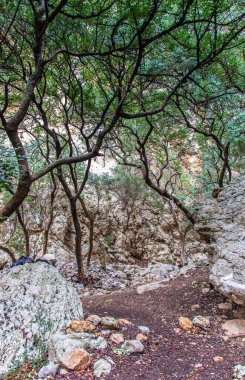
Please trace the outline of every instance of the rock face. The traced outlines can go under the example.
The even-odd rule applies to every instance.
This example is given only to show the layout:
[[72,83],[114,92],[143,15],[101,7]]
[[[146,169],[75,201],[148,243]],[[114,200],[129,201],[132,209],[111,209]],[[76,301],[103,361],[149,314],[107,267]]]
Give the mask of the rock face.
[[54,333],[66,326],[72,319],[83,319],[83,310],[78,296],[74,288],[61,276],[56,268],[51,265],[38,262],[40,263],[29,264],[2,271],[0,278],[0,374],[5,372],[13,361],[17,359],[21,361],[24,355],[28,355],[28,357],[37,357],[42,350],[46,348],[49,337]]
[[211,269],[210,281],[214,284],[215,288],[238,304],[245,306],[245,177],[234,181],[222,191],[220,193],[218,198],[202,204],[198,208],[196,229],[210,244],[209,248]]

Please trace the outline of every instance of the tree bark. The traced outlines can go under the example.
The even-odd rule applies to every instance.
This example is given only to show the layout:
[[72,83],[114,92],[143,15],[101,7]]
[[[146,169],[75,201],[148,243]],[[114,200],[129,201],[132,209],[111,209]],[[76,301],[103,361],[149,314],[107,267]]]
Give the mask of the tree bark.
[[27,257],[31,256],[30,255],[30,237],[28,229],[27,229],[24,221],[22,217],[21,213],[19,209],[16,210],[18,220],[22,228],[24,234],[25,240],[25,252]]
[[11,248],[7,247],[4,246],[0,244],[0,250],[2,250],[7,253],[10,257],[13,263],[17,262],[16,261],[16,259],[14,253],[14,252]]
[[75,239],[75,254],[77,263],[78,273],[78,281],[83,283],[85,279],[84,273],[84,269],[82,255],[82,250],[81,246],[82,240],[82,233],[79,219],[77,209],[77,202],[73,200],[70,200],[70,205],[73,223],[74,225],[76,238]]

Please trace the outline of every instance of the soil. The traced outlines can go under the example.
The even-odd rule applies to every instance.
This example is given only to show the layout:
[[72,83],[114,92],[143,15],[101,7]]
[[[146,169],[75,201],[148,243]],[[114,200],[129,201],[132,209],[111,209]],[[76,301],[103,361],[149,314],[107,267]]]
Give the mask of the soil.
[[[232,338],[227,341],[223,339],[222,323],[227,319],[232,319],[231,310],[219,310],[218,304],[226,301],[223,297],[211,287],[208,281],[208,268],[202,268],[190,272],[170,281],[165,287],[139,295],[131,289],[115,292],[108,295],[96,295],[82,298],[83,305],[86,315],[97,314],[101,316],[108,315],[118,318],[124,318],[133,322],[134,326],[123,332],[126,338],[135,339],[137,332],[137,326],[142,325],[148,326],[151,331],[143,354],[120,355],[114,352],[115,345],[109,344],[108,349],[103,353],[97,353],[98,357],[110,356],[116,364],[110,375],[105,378],[109,380],[226,380],[233,380],[234,365],[239,364],[245,365],[244,341],[240,338]],[[184,316],[192,319],[196,315],[211,316],[211,327],[206,331],[202,331],[196,328],[189,333],[179,329],[178,318]],[[83,380],[94,378],[91,371],[85,374],[71,373],[66,377],[58,376],[57,379]],[[197,309],[193,311],[192,305],[200,305]],[[217,363],[214,357],[221,357]]]

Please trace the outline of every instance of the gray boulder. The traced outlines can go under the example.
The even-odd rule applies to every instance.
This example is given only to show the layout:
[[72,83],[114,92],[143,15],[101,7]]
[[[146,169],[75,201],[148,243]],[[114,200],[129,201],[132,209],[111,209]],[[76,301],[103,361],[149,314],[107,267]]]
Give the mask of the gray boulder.
[[47,342],[51,335],[68,325],[72,319],[83,319],[83,310],[78,296],[75,290],[60,274],[56,268],[51,265],[40,262],[39,263],[27,264],[2,271],[0,277],[0,374],[6,372],[10,364],[15,360],[22,360],[23,356],[36,357],[47,348]]
[[65,353],[78,349],[86,350],[97,349],[103,349],[107,347],[107,342],[103,337],[99,336],[89,333],[77,333],[65,334],[60,332],[51,336],[51,337],[48,343],[48,351],[49,361],[54,363],[58,363]]
[[243,177],[234,181],[223,190],[222,190],[217,198],[204,203],[199,206],[197,212],[197,222],[195,228],[209,243],[210,265],[211,274],[210,275],[210,280],[217,289],[226,296],[230,298],[236,303],[245,307],[245,178]]

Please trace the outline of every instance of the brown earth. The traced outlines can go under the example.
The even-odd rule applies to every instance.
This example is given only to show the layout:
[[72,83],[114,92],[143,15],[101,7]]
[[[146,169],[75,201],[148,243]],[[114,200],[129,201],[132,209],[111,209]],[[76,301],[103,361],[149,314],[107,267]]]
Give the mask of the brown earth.
[[[241,337],[225,341],[222,336],[221,325],[225,319],[232,318],[231,311],[223,311],[218,309],[218,304],[224,302],[224,298],[210,287],[208,280],[208,269],[196,269],[169,282],[165,287],[140,295],[135,290],[129,289],[107,295],[83,297],[82,300],[86,316],[90,314],[107,315],[120,318],[125,318],[133,322],[135,326],[130,328],[124,333],[127,338],[135,338],[138,325],[147,325],[151,331],[149,339],[145,345],[145,354],[129,355],[123,355],[113,352],[116,346],[110,343],[106,352],[94,354],[99,357],[110,356],[116,364],[111,373],[106,379],[111,380],[224,380],[233,380],[233,369],[236,364],[245,364],[244,342]],[[211,316],[211,327],[205,332],[197,329],[191,332],[178,331],[178,319],[181,315],[192,319],[196,315]],[[94,378],[90,370],[87,374],[69,373],[66,377],[58,376],[57,379],[83,380]],[[213,360],[216,356],[222,357],[218,363]],[[198,305],[201,307],[193,311],[192,305]]]

